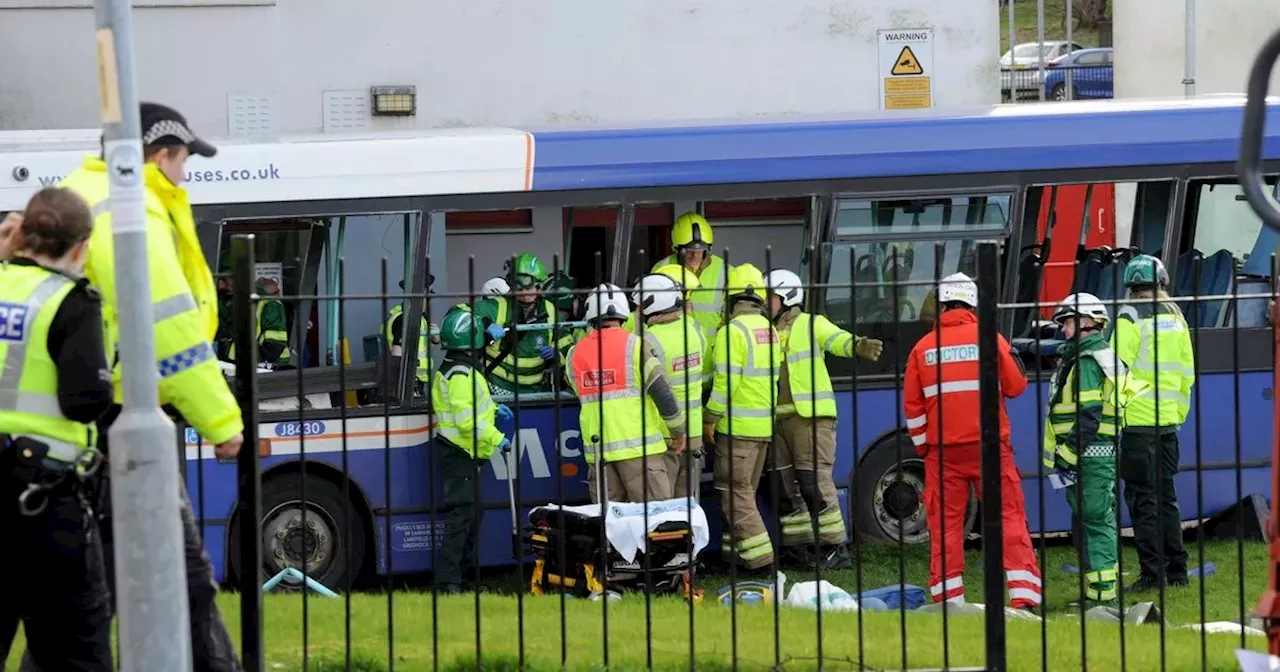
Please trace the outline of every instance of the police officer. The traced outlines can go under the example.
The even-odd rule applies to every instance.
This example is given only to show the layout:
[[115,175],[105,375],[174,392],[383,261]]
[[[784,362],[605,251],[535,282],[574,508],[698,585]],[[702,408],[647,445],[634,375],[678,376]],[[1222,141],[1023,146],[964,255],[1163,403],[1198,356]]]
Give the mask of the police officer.
[[1148,384],[1125,408],[1121,452],[1121,468],[1125,498],[1133,525],[1142,574],[1127,591],[1142,592],[1164,585],[1187,585],[1187,553],[1183,544],[1180,514],[1174,480],[1180,461],[1178,432],[1190,409],[1190,392],[1195,383],[1194,354],[1188,326],[1177,304],[1168,295],[1169,275],[1158,258],[1141,254],[1130,261],[1123,277],[1129,298],[1138,302],[1122,306],[1117,312],[1114,340],[1116,352],[1137,380]]
[[511,412],[506,406],[492,402],[479,354],[485,346],[486,334],[470,311],[456,306],[445,315],[440,331],[441,344],[445,351],[440,370],[434,373],[431,388],[431,400],[436,422],[435,445],[442,474],[445,511],[445,533],[434,574],[437,590],[447,593],[460,591],[465,569],[472,564],[479,542],[479,530],[483,509],[477,505],[476,481],[481,465],[490,458],[495,450],[507,451],[511,443],[496,426],[495,418],[511,419]]
[[757,505],[756,494],[773,434],[773,406],[777,398],[777,385],[783,360],[777,333],[763,311],[766,295],[764,275],[753,265],[745,264],[732,268],[727,285],[728,322],[717,331],[714,347],[715,369],[713,388],[703,414],[703,441],[714,446],[714,485],[720,498],[725,524],[722,540],[722,557],[736,561],[747,570],[770,571],[774,558],[770,538]]
[[814,541],[811,511],[817,518],[821,564],[828,569],[847,568],[850,564],[846,541],[846,532],[834,481],[836,401],[823,352],[848,359],[856,355],[874,361],[878,360],[884,347],[881,341],[852,335],[821,315],[812,315],[802,311],[804,292],[800,277],[790,270],[776,269],[765,276],[769,291],[767,311],[779,335],[784,358],[779,382],[773,443],[773,477],[784,497],[780,519],[783,547],[797,560],[807,564],[814,558],[807,550]]
[[[520,393],[532,393],[549,390],[550,378],[546,374],[553,362],[573,344],[572,335],[566,332],[553,334],[554,306],[541,295],[548,277],[542,261],[533,254],[524,253],[507,262],[508,281],[513,290],[510,295],[488,297],[475,305],[475,311],[482,319],[493,340],[487,348],[489,378],[494,392],[513,393],[518,389]],[[519,331],[514,328],[521,324],[546,324],[546,329]]]
[[571,386],[581,402],[580,427],[589,471],[588,480],[592,501],[645,502],[670,499],[670,488],[664,456],[669,442],[671,451],[679,455],[686,448],[687,418],[657,354],[636,335],[622,327],[630,310],[623,290],[605,282],[588,297],[585,318],[593,330],[574,347],[569,357]]
[[[161,404],[199,432],[220,459],[233,459],[241,450],[243,425],[238,404],[220,370],[210,341],[217,331],[217,299],[214,282],[199,241],[187,193],[180,185],[185,179],[185,161],[189,155],[213,156],[217,149],[194,135],[181,113],[162,105],[142,102],[141,113],[148,258]],[[184,486],[180,511],[183,523],[194,663],[196,670],[240,670],[236,653],[215,602],[217,586]],[[117,313],[111,214],[104,206],[109,196],[107,163],[100,157],[86,157],[83,165],[62,182],[88,202],[92,211],[102,210],[95,218],[85,268],[88,281],[102,293],[107,353],[115,350],[119,320],[128,318]],[[101,469],[100,505],[103,545],[111,545],[108,470]],[[100,421],[100,437],[120,411],[118,404]],[[115,369],[115,399],[121,402],[120,371]],[[104,555],[110,565],[113,552],[107,550]]]
[[703,215],[691,211],[681,214],[674,222],[671,239],[674,253],[653,265],[652,272],[659,272],[660,268],[673,264],[683,265],[698,279],[699,289],[693,291],[690,299],[694,318],[702,326],[707,340],[711,342],[723,319],[724,291],[727,272],[732,268],[720,257],[711,253],[714,237],[711,225]]
[[[702,365],[705,349],[705,341],[701,328],[686,311],[685,289],[667,275],[655,274],[642,278],[632,298],[645,323],[641,332],[645,342],[657,355],[674,390],[677,402],[686,414],[688,427],[702,427]],[[702,467],[702,436],[690,435],[684,451],[669,450],[666,454],[666,466],[672,497],[697,499]],[[664,424],[663,433],[670,440]]]
[[1120,410],[1130,395],[1130,379],[1126,367],[1109,346],[1103,333],[1110,318],[1106,308],[1095,295],[1084,293],[1070,295],[1059,304],[1053,319],[1063,328],[1067,341],[1058,349],[1060,363],[1051,380],[1043,446],[1043,464],[1056,472],[1052,477],[1055,488],[1062,486],[1071,509],[1076,540],[1084,560],[1085,603],[1089,605],[1112,605],[1116,599],[1118,539],[1115,516],[1116,492],[1116,454],[1121,428]]
[[28,657],[45,670],[112,670],[110,599],[106,587],[101,543],[83,480],[102,463],[95,447],[95,420],[112,405],[111,384],[104,350],[100,298],[81,276],[92,220],[87,203],[67,189],[45,188],[32,197],[23,217],[13,216],[5,225],[2,260],[17,248],[16,257],[0,265],[0,381],[0,528],[6,537],[0,563],[0,667],[4,667],[20,620],[24,626]]

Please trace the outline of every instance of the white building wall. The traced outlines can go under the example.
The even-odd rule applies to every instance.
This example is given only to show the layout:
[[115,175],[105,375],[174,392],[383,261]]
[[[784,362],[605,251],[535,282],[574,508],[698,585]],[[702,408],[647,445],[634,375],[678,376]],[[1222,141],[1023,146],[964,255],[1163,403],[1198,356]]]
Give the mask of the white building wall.
[[[1185,4],[1182,0],[1122,0],[1113,3],[1115,58],[1115,91],[1118,98],[1183,96]],[[1197,94],[1244,93],[1250,65],[1266,38],[1280,26],[1280,4],[1272,0],[1197,0],[1195,16],[1195,78]],[[1272,93],[1280,91],[1280,73],[1271,80]]]
[[[996,0],[619,0],[604,3],[587,0],[428,2],[421,0],[138,0],[135,19],[140,95],[183,109],[197,129],[213,137],[230,135],[228,97],[243,96],[271,108],[263,132],[294,133],[323,131],[325,91],[351,91],[357,102],[373,85],[415,85],[419,99],[416,118],[375,118],[373,128],[555,124],[581,122],[847,111],[878,108],[876,30],[933,27],[935,32],[934,105],[941,107],[994,103],[998,100],[998,22]],[[0,129],[96,127],[97,86],[91,0],[0,0]]]

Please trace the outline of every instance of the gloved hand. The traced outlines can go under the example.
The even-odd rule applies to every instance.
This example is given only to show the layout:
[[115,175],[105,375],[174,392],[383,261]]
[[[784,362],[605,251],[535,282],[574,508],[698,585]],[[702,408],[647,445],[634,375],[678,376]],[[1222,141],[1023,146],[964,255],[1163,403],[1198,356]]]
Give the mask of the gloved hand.
[[881,340],[862,337],[857,339],[855,346],[855,353],[860,357],[873,361],[877,361],[881,356],[883,349],[883,343]]
[[503,326],[496,324],[490,324],[485,330],[492,340],[497,341],[502,339],[506,335],[506,330]]
[[497,404],[496,411],[496,417],[499,421],[506,422],[511,421],[514,417],[514,413],[509,407],[504,404]]
[[554,346],[550,345],[544,345],[539,348],[539,356],[545,361],[551,361],[555,359],[557,352]]
[[498,447],[498,451],[504,454],[508,454],[512,450],[512,445],[510,439],[504,437],[504,438]]

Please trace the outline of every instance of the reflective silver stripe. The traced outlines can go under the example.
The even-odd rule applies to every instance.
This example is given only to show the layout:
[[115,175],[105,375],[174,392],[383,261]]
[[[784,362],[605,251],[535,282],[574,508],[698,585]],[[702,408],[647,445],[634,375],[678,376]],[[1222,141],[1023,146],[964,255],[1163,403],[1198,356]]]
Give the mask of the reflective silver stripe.
[[1106,377],[1115,380],[1127,373],[1128,369],[1111,348],[1105,348],[1082,354],[1085,356],[1091,357],[1100,367]]
[[746,366],[728,365],[717,365],[716,372],[734,375],[772,375],[773,371],[768,368],[758,368],[750,365]]
[[804,351],[787,354],[786,360],[788,364],[792,364],[812,359],[813,355],[812,351]]
[[713,390],[708,402],[710,404],[718,404],[722,406],[727,405],[728,401],[727,397],[721,392]]
[[1042,586],[1042,579],[1031,572],[1024,570],[1008,570],[1006,573],[1006,582],[1023,582],[1038,586]]
[[104,199],[93,205],[91,209],[91,216],[96,219],[100,215],[110,213],[110,198],[104,198]]
[[55,395],[23,391],[0,389],[0,410],[52,417],[62,417],[60,406]]
[[906,418],[906,427],[909,429],[913,429],[921,427],[925,425],[927,421],[927,417],[924,415],[917,416]]
[[931,594],[936,596],[946,591],[950,591],[959,588],[963,588],[963,577],[954,577],[939,583],[933,584],[931,587]]
[[728,411],[727,416],[738,418],[767,418],[772,417],[773,413],[772,409],[741,409],[735,408]]
[[[709,303],[705,302],[693,301],[689,302],[694,312],[718,312],[721,308],[722,300],[718,298],[714,301]],[[695,290],[695,294],[698,291],[714,291],[717,297],[719,297],[720,290]]]
[[923,393],[926,398],[934,397],[941,393],[949,393],[965,391],[979,391],[979,380],[963,380],[961,381],[951,381],[924,387]]
[[1163,372],[1175,372],[1182,374],[1185,368],[1179,361],[1167,361],[1155,363],[1148,358],[1140,355],[1138,359],[1132,365],[1132,370],[1150,373]]
[[[19,407],[31,403],[35,408],[44,402],[34,397],[43,397],[47,395],[36,395],[28,400],[28,394],[20,391],[19,387],[24,370],[29,339],[25,338],[21,341],[12,342],[8,345],[0,376],[0,410],[19,411]],[[70,279],[58,274],[52,274],[37,285],[24,301],[29,308],[24,331],[32,326],[44,304],[62,288],[73,283]],[[43,412],[39,414],[57,418],[64,418],[54,398],[52,412]]]
[[579,395],[579,399],[580,403],[635,398],[642,396],[642,391],[637,388],[626,388],[603,393],[588,393]]
[[663,437],[658,433],[652,433],[644,437],[619,441],[605,442],[603,445],[603,454],[645,446],[655,443],[663,442]]
[[[1165,391],[1161,391],[1158,396],[1158,401],[1164,402],[1165,401],[1176,400],[1179,404],[1190,405],[1190,400],[1189,396],[1181,394],[1181,392]],[[1157,399],[1156,387],[1149,387],[1139,392],[1134,398],[1149,398],[1155,400]]]
[[816,393],[792,393],[793,401],[798,402],[809,402],[811,403],[823,401],[834,401],[835,397],[834,392],[820,392]]
[[[839,338],[848,335],[843,332],[837,331],[827,338],[822,347],[824,351],[833,352],[834,344]],[[851,339],[853,337],[849,335]]]
[[923,445],[926,441],[926,435],[921,434],[919,435],[911,435],[911,440],[915,446],[919,446]]
[[[153,321],[158,323],[186,312],[197,310],[197,306],[192,295],[188,293],[182,293],[153,303]],[[259,304],[259,314],[262,309],[263,304]]]

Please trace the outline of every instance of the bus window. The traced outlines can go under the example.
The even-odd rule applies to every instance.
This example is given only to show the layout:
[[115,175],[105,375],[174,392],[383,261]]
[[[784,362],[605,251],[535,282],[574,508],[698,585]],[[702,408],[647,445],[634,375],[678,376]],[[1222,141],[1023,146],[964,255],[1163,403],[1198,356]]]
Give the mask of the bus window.
[[[597,284],[596,252],[601,252],[600,267],[601,280],[609,281],[612,258],[616,242],[616,233],[619,213],[617,206],[600,207],[567,207],[562,210],[565,233],[565,256],[568,260],[569,272],[581,287],[589,287]],[[636,205],[630,238],[626,250],[627,262],[621,278],[615,279],[623,284],[628,284],[645,273],[670,251],[669,237],[674,215],[674,206],[668,203]]]
[[[1124,293],[1121,281],[1127,261],[1138,252],[1161,256],[1166,236],[1166,230],[1174,183],[1170,180],[1160,181],[1053,185],[1035,186],[1028,189],[1014,298],[1017,303],[1040,302],[1039,320],[1048,320],[1056,304],[1072,292],[1088,292],[1104,300],[1122,298]],[[1033,309],[1015,311],[1011,333],[1015,337],[1031,337]]]
[[[1174,296],[1213,295],[1230,294],[1238,288],[1240,294],[1262,294],[1270,292],[1271,256],[1280,251],[1280,240],[1276,234],[1265,227],[1246,201],[1241,188],[1234,180],[1202,180],[1190,182],[1187,200],[1187,225],[1193,235],[1184,237],[1171,292]],[[1238,312],[1227,301],[1181,302],[1192,325],[1208,328],[1229,326],[1234,316],[1242,327],[1262,327],[1267,325],[1265,299],[1240,300]],[[1273,176],[1268,181],[1274,190],[1276,181]]]
[[[829,318],[861,335],[885,340],[887,355],[877,364],[859,363],[859,374],[890,374],[901,370],[912,346],[928,331],[936,312],[933,295],[935,280],[957,272],[976,275],[976,251],[979,240],[1006,239],[1008,234],[1010,195],[1001,195],[872,201],[840,199],[836,206],[834,240],[824,248],[827,284],[833,285],[824,292],[823,311]],[[835,359],[828,361],[838,373],[849,373],[848,365]]]
[[[796,198],[719,201],[708,201],[700,204],[700,210],[712,226],[715,236],[715,249],[717,253],[727,257],[731,264],[752,263],[765,272],[770,264],[775,268],[800,271],[808,214],[809,197]],[[766,248],[771,250],[766,260]]]

